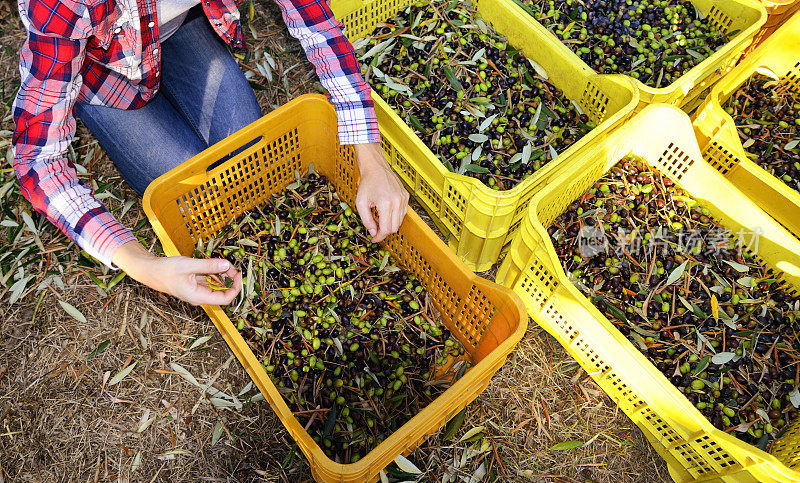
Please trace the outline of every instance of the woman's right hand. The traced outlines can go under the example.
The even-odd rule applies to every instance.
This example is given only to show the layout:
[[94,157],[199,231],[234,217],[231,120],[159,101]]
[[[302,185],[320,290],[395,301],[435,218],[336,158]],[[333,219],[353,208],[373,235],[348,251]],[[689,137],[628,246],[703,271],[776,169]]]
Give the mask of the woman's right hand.
[[[135,240],[120,246],[113,255],[112,262],[134,279],[156,290],[176,297],[193,305],[226,305],[232,302],[242,288],[242,275],[225,259],[198,259],[180,256],[158,257],[150,253]],[[233,285],[225,290],[214,290],[209,287],[206,279],[207,275],[226,276],[234,281]]]

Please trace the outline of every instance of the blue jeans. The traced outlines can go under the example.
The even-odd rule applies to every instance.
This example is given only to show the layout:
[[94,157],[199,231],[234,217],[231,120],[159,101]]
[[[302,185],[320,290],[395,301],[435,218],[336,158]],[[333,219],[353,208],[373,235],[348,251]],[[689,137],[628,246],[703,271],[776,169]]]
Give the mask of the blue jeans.
[[159,92],[144,107],[128,110],[77,103],[77,115],[97,139],[129,185],[141,195],[154,179],[259,118],[262,114],[252,89],[223,42],[212,29],[204,14],[196,7],[190,13],[183,25],[161,45],[162,73]]

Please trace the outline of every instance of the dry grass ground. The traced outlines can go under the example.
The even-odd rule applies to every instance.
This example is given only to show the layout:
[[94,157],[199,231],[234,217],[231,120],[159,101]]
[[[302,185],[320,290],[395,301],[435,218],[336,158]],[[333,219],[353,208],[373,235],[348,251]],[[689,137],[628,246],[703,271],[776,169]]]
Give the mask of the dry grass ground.
[[[0,481],[310,481],[309,467],[269,407],[252,388],[249,379],[202,310],[174,301],[126,279],[104,291],[90,276],[107,285],[115,275],[90,262],[35,214],[27,224],[31,206],[20,200],[7,158],[0,167],[0,217],[6,222],[0,229],[0,279],[8,278],[0,287]],[[421,481],[440,481],[445,473],[470,481],[665,481],[668,477],[664,465],[641,434],[551,337],[533,325],[486,391],[469,407],[463,424],[451,441],[443,441],[440,431],[408,457],[424,472]],[[248,65],[256,71],[251,80],[267,87],[257,92],[265,112],[300,94],[320,88],[294,40],[289,40],[275,5],[257,4],[250,39],[254,49],[270,53],[275,61],[271,82],[252,61]],[[80,128],[74,158],[88,169],[83,179],[96,183],[107,204],[149,246],[159,249],[134,193],[124,185],[111,163],[84,129]],[[0,0],[0,154],[6,154],[12,128],[10,105],[18,80],[16,56],[23,37],[10,4]],[[210,385],[228,395],[213,405],[191,378],[201,386]],[[557,451],[550,448],[563,441],[585,442],[580,448]],[[78,310],[71,316],[61,301]],[[458,441],[468,431],[475,435],[467,441]]]

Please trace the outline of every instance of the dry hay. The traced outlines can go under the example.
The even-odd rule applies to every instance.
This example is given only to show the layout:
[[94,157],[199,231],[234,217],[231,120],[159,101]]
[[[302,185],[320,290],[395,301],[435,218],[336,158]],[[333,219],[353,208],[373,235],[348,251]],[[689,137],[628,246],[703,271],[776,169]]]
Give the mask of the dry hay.
[[[96,286],[89,273],[106,283],[116,276],[81,257],[78,249],[47,225],[39,234],[49,253],[24,269],[36,278],[19,301],[10,306],[8,285],[0,287],[0,481],[310,481],[309,468],[267,403],[259,401],[248,377],[202,310],[173,300],[126,279],[106,292]],[[666,467],[637,429],[548,335],[533,326],[486,390],[469,406],[462,426],[450,441],[443,441],[441,430],[408,457],[425,473],[421,480],[440,481],[444,472],[463,477],[494,475],[499,481],[665,481]],[[265,87],[256,91],[265,113],[301,94],[321,89],[297,42],[289,38],[276,6],[258,3],[252,29],[246,28],[253,49],[271,54],[275,67],[264,73],[251,58],[245,68],[255,72],[250,80]],[[127,226],[137,226],[144,218],[137,196],[123,184],[112,164],[82,127],[74,146],[76,159],[87,161],[88,175],[113,196],[104,201],[118,215],[132,199],[123,220]],[[0,131],[12,129],[9,106],[14,87],[18,84],[17,53],[23,37],[16,16],[8,16],[10,3],[0,0]],[[143,223],[135,234],[156,251],[160,248],[148,224]],[[592,442],[574,450],[554,451],[549,448],[562,441]],[[202,389],[209,385],[219,391],[216,408]],[[86,322],[69,315],[59,301],[73,305]],[[470,442],[458,440],[479,425],[484,427]],[[53,281],[39,292],[35,287],[52,274],[64,284]],[[19,223],[22,210],[31,210],[27,202],[12,207]],[[8,229],[0,227],[0,240],[7,240]],[[15,247],[9,242],[0,251]],[[105,349],[92,356],[107,341]]]

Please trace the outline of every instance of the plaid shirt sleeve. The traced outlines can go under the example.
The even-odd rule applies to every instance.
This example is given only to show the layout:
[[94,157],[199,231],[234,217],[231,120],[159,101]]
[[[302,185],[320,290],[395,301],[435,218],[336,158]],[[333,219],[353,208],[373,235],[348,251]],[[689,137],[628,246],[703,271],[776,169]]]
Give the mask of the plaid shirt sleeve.
[[22,187],[22,192],[32,205],[71,239],[95,258],[109,266],[115,250],[124,243],[135,240],[132,233],[120,225],[101,203],[94,197],[91,189],[79,180],[73,164],[63,155],[74,135],[76,126],[74,107],[82,82],[80,72],[90,27],[87,13],[75,12],[65,4],[75,5],[79,2],[31,1],[20,2],[20,14],[27,31],[27,38],[20,53],[21,84],[13,106],[13,114],[16,126],[13,137],[14,159],[13,165]]
[[373,142],[379,142],[380,136],[369,85],[364,80],[360,73],[358,62],[351,44],[343,34],[342,24],[337,21],[325,0],[277,0],[290,34],[299,40],[322,83],[329,93],[329,99],[337,111],[339,140],[343,144],[357,144]]

